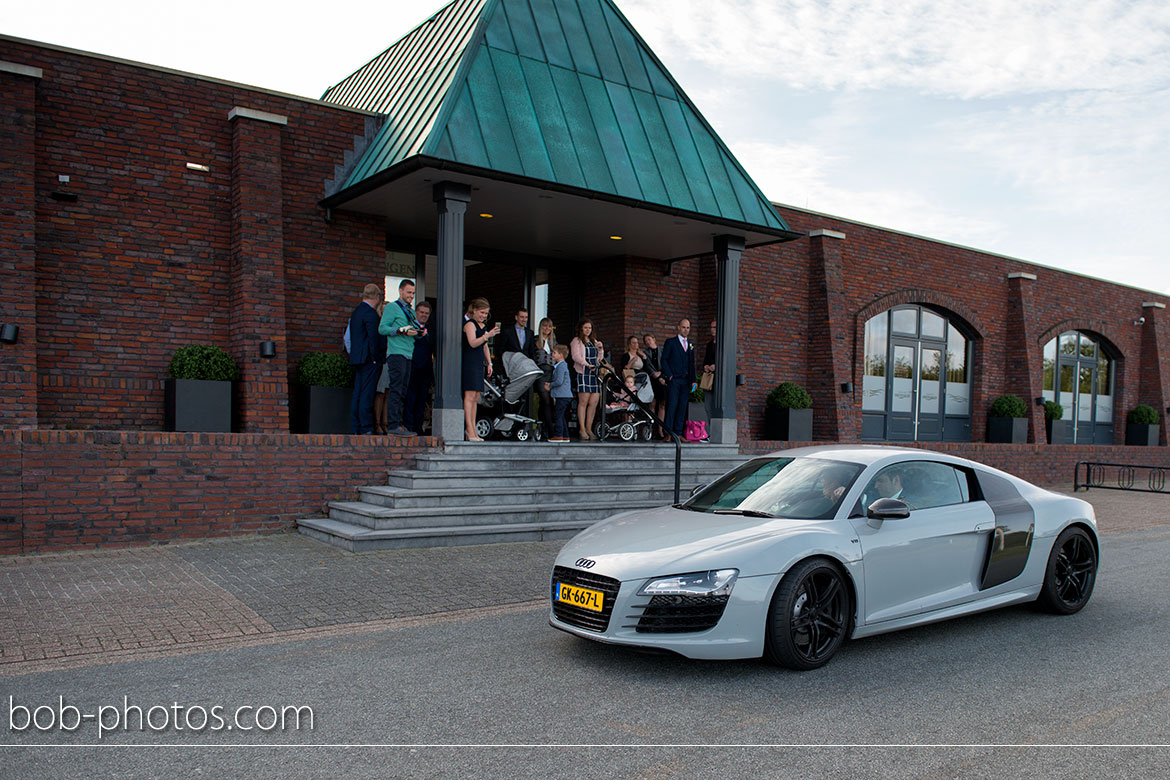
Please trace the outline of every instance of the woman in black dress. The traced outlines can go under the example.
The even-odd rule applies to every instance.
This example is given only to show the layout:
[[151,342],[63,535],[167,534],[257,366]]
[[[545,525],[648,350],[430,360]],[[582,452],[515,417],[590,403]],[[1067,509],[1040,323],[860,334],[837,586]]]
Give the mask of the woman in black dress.
[[466,311],[463,329],[462,369],[461,386],[463,393],[463,406],[465,417],[465,433],[467,441],[482,441],[475,429],[478,405],[483,386],[484,375],[491,376],[492,368],[487,342],[501,331],[498,325],[487,331],[485,324],[490,312],[489,302],[483,298],[476,298],[470,302]]

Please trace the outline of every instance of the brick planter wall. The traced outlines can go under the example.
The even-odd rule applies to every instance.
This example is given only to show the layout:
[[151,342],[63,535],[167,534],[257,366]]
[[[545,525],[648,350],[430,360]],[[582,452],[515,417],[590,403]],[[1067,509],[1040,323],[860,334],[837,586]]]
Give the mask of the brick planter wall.
[[417,453],[435,449],[438,440],[428,437],[403,442],[391,437],[323,435],[0,430],[0,553],[40,552],[155,543],[233,534],[289,531],[298,517],[323,515],[328,500],[353,500],[358,484],[385,484],[387,469],[409,467]]

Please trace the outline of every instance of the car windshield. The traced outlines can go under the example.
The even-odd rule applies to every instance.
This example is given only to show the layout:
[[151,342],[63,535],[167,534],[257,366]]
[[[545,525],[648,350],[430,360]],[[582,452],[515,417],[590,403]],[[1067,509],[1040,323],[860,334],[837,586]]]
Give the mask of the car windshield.
[[859,464],[805,457],[799,458],[780,457],[753,460],[734,470],[706,487],[681,506],[692,511],[766,517],[782,517],[798,519],[825,519],[834,515],[848,489],[863,468]]

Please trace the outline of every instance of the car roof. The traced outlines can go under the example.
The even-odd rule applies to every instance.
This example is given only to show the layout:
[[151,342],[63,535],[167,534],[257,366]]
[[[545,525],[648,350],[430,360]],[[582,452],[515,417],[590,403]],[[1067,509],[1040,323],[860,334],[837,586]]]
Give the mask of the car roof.
[[945,462],[966,464],[972,463],[964,459],[924,449],[876,444],[872,445],[826,445],[790,448],[760,455],[764,457],[810,457],[869,465],[888,460],[896,460],[908,457],[920,460],[936,460]]

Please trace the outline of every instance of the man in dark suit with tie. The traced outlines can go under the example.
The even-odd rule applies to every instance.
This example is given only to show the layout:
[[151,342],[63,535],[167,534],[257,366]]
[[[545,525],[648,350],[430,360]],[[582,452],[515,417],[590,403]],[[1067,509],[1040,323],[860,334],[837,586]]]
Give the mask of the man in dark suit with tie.
[[[531,359],[535,360],[535,340],[533,331],[526,326],[529,319],[529,313],[527,309],[521,308],[516,312],[514,326],[503,328],[498,338],[495,352],[501,364],[499,368],[503,369],[503,355],[509,352],[519,352]],[[529,406],[529,396],[525,395],[517,412],[527,417]]]
[[681,437],[684,433],[690,392],[695,379],[694,347],[689,343],[690,321],[685,318],[678,321],[678,335],[667,340],[662,349],[661,367],[662,373],[668,382],[665,424],[669,428]]
[[387,339],[378,333],[380,319],[376,307],[383,299],[382,289],[374,284],[367,284],[362,290],[362,299],[351,315],[349,326],[350,342],[350,364],[355,368],[354,385],[351,401],[351,431],[355,434],[368,434],[374,432],[374,396],[382,366],[386,359]]
[[426,329],[415,341],[409,382],[404,403],[403,422],[406,428],[421,435],[423,430],[425,411],[429,391],[434,378],[434,358],[436,351],[436,341],[434,329],[430,323],[432,312],[432,305],[424,299],[415,309],[416,320]]

